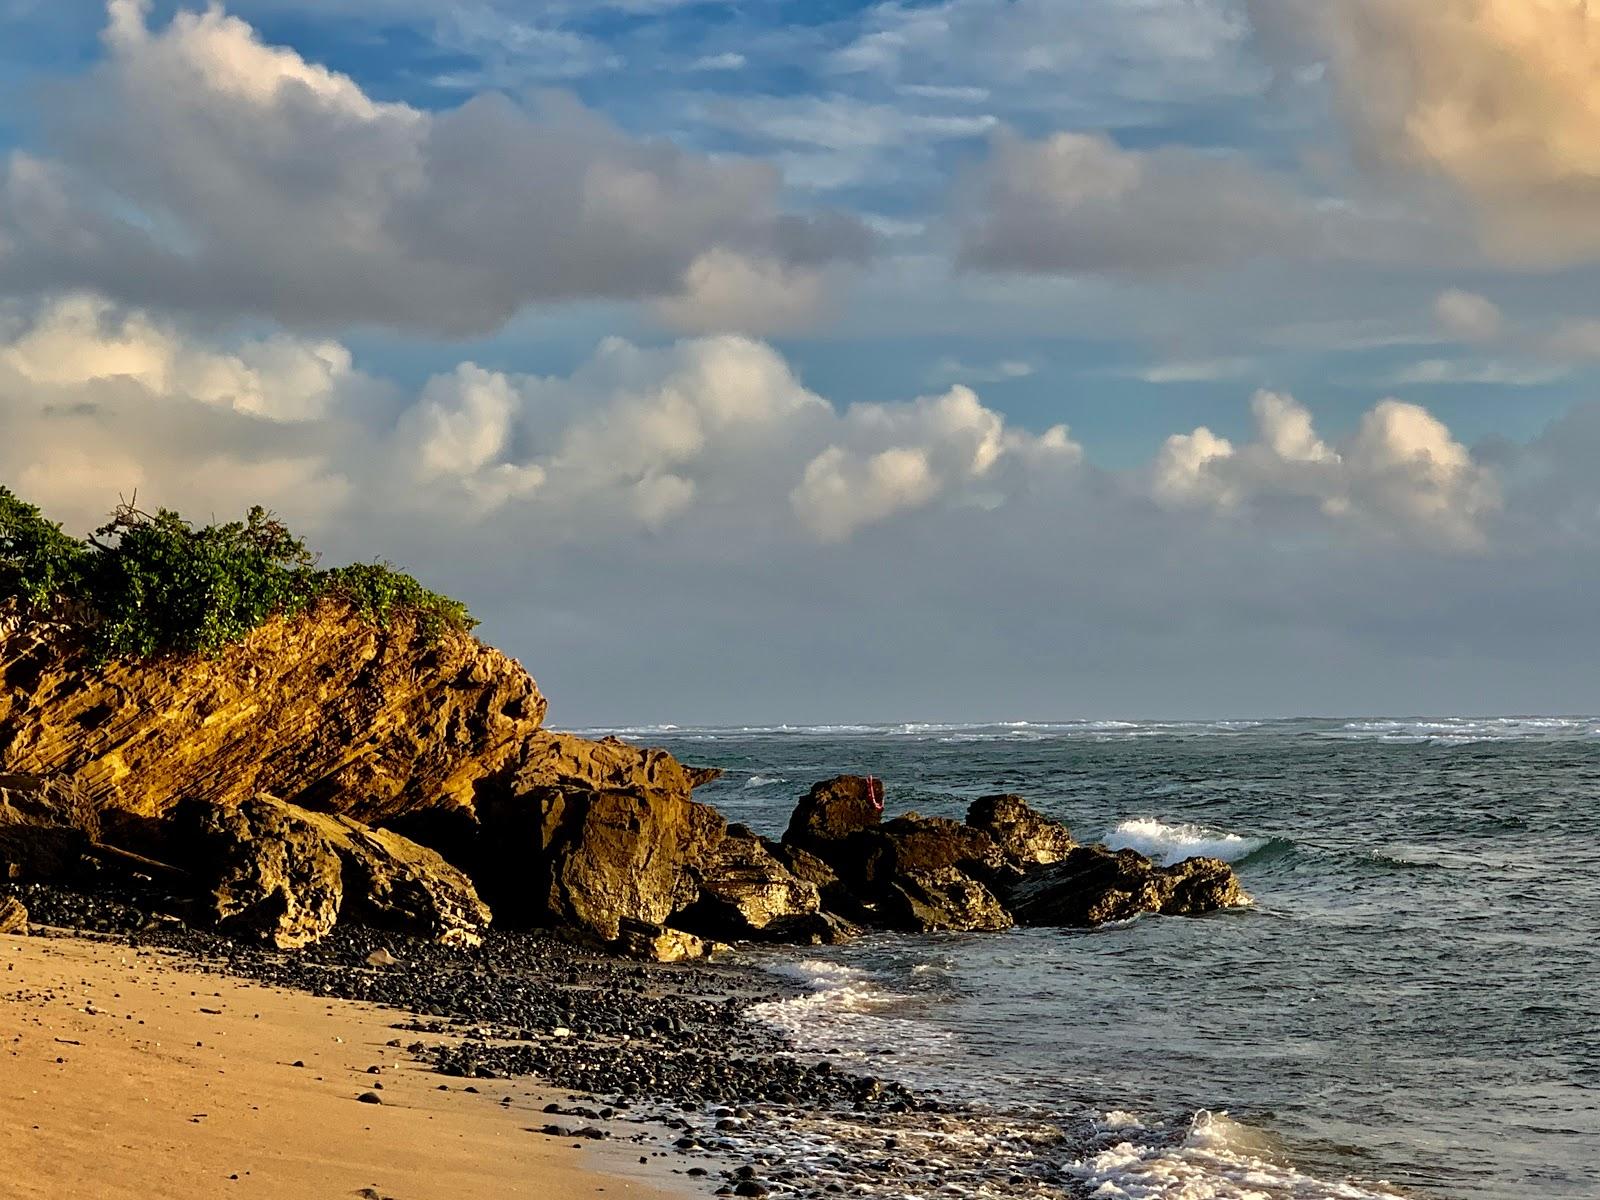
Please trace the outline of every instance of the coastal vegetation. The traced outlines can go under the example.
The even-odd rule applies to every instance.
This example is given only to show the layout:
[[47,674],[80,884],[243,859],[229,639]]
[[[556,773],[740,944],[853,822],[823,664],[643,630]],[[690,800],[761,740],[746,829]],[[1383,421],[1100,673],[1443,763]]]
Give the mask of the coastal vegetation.
[[425,637],[432,640],[449,630],[468,631],[476,624],[463,603],[429,590],[410,576],[380,561],[323,569],[304,541],[267,509],[253,506],[241,521],[196,526],[169,508],[146,513],[131,502],[119,504],[105,523],[86,538],[76,538],[8,488],[0,484],[0,599],[33,612],[71,613],[91,624],[98,658],[149,658],[168,653],[211,653],[240,640],[271,617],[300,614],[325,597],[340,600],[379,625],[401,614],[414,617]]

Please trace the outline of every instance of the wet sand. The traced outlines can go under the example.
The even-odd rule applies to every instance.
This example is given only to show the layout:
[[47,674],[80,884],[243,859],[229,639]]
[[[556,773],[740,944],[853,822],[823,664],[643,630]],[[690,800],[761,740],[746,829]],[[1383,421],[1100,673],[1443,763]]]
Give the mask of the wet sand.
[[[656,1144],[574,1141],[533,1132],[551,1121],[542,1107],[557,1096],[521,1081],[475,1080],[476,1095],[411,1060],[391,1025],[405,1014],[355,1002],[334,1001],[182,969],[165,953],[69,936],[0,937],[0,1193],[15,1200],[253,1197],[388,1197],[394,1200],[621,1197],[631,1200],[686,1200],[697,1193],[669,1178]],[[639,1134],[637,1125],[615,1130],[619,1138]],[[381,1097],[381,1105],[360,1102],[363,1092]]]

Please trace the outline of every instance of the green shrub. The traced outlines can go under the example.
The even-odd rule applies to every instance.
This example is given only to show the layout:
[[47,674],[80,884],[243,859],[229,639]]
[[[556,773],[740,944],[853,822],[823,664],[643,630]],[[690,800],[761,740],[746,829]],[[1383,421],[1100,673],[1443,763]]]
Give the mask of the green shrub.
[[22,501],[7,487],[0,485],[0,597],[18,596],[34,608],[48,604],[53,598],[76,591],[89,554],[86,544],[65,534],[60,525],[44,518],[38,508]]
[[398,613],[415,617],[425,638],[432,641],[449,629],[469,630],[476,624],[463,604],[429,591],[409,576],[376,562],[320,571],[306,544],[265,508],[252,508],[243,521],[195,528],[170,509],[150,514],[124,503],[87,541],[75,541],[6,489],[0,487],[0,596],[38,610],[68,600],[91,616],[97,656],[145,658],[169,652],[211,653],[242,638],[272,616],[297,614],[322,597],[338,597],[381,626]]

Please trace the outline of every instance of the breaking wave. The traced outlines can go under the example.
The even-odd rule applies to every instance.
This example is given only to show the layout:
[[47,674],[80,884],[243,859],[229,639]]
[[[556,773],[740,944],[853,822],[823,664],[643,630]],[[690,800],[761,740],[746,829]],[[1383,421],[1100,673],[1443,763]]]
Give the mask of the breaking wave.
[[1169,866],[1190,857],[1210,857],[1233,863],[1240,862],[1270,845],[1273,839],[1215,832],[1193,824],[1167,824],[1151,818],[1136,818],[1121,822],[1102,840],[1111,849],[1134,849],[1160,865]]

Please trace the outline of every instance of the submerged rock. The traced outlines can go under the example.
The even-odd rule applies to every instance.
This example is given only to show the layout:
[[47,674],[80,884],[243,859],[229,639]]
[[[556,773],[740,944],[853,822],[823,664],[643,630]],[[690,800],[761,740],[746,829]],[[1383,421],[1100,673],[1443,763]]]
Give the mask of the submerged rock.
[[344,914],[378,925],[397,928],[449,944],[475,945],[491,916],[467,877],[436,853],[390,831],[370,829],[349,818],[311,812],[267,795],[234,804],[185,803],[176,819],[190,845],[189,856],[204,889],[206,907],[215,924],[225,931],[259,938],[283,949],[305,946],[324,937]]
[[1191,858],[1165,869],[1132,850],[1113,852],[1101,846],[1078,847],[1058,862],[1031,870],[1006,893],[1005,900],[1019,925],[1094,926],[1143,914],[1197,915],[1249,902],[1230,866],[1218,859]]

